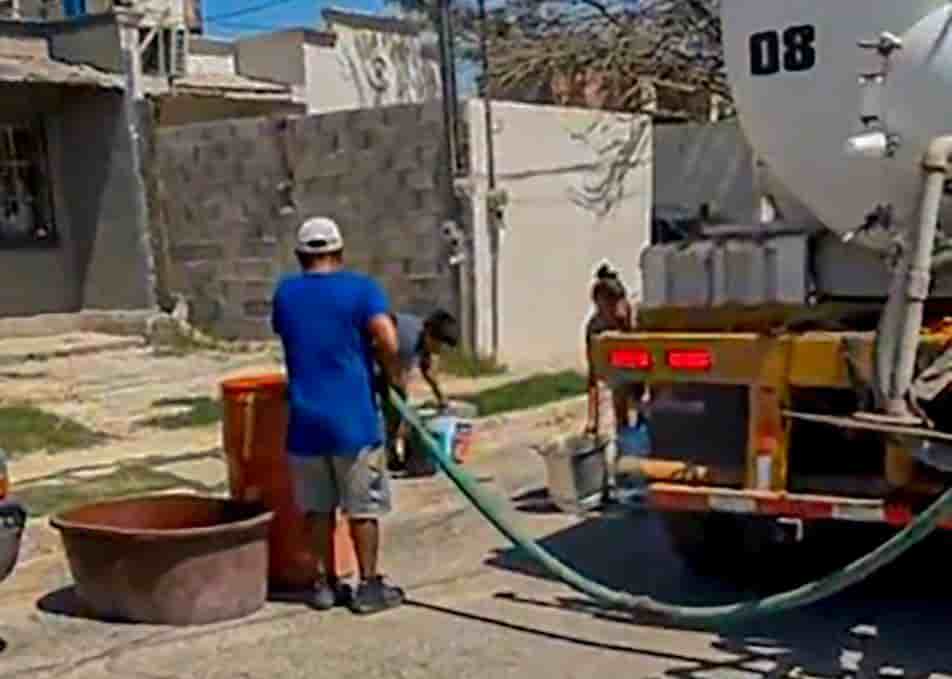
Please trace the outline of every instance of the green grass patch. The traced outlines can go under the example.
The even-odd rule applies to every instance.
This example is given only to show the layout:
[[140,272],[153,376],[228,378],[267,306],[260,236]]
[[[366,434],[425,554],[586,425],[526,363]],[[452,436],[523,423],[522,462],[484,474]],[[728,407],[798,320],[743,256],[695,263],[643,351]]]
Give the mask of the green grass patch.
[[13,457],[40,451],[55,453],[71,449],[85,448],[104,442],[108,438],[105,434],[93,430],[74,420],[57,415],[29,405],[0,406],[0,448],[4,449]]
[[161,492],[174,489],[192,489],[207,493],[205,487],[170,473],[139,464],[122,465],[111,473],[81,481],[67,479],[24,485],[16,488],[16,495],[33,518],[56,514],[87,503],[105,501],[127,496]]
[[173,398],[156,400],[152,405],[158,408],[176,408],[185,410],[165,415],[158,415],[141,421],[141,425],[168,430],[208,426],[215,424],[221,421],[223,414],[223,407],[220,401],[207,397],[195,397],[193,398]]
[[439,369],[445,374],[457,377],[475,378],[479,377],[500,375],[507,372],[506,366],[499,364],[493,358],[477,356],[457,349],[445,351],[439,358]]
[[576,371],[563,371],[556,373],[549,373],[534,375],[527,378],[460,397],[460,399],[476,405],[480,417],[529,409],[584,394],[587,390],[587,379]]

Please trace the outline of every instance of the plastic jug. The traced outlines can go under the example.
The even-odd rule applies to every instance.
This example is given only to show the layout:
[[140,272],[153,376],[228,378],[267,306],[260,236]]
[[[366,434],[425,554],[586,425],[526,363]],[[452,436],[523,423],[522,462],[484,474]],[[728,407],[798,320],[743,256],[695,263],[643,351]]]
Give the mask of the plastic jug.
[[616,440],[617,452],[619,456],[644,456],[651,452],[651,443],[650,432],[645,419],[640,418],[635,425],[619,429],[617,433]]
[[[642,457],[651,453],[651,443],[650,430],[647,422],[644,418],[640,418],[635,425],[619,429],[616,435],[616,449],[618,458],[627,457]],[[623,504],[638,506],[642,505],[647,487],[643,477],[636,473],[621,475],[616,471],[616,484],[615,495],[617,500]]]

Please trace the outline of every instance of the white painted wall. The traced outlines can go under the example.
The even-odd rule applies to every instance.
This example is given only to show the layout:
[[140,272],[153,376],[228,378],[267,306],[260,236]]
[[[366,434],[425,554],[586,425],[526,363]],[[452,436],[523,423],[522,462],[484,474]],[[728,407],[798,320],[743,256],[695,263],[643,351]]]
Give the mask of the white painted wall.
[[[633,296],[640,290],[639,254],[649,241],[652,188],[652,128],[647,118],[589,110],[499,102],[492,102],[497,185],[508,192],[506,227],[500,253],[500,359],[515,367],[583,367],[583,325],[590,312],[590,288],[594,271],[606,259],[620,271]],[[492,321],[490,236],[481,200],[475,200],[474,220],[476,340],[478,349],[485,354],[492,350]],[[472,177],[478,196],[486,190],[486,145],[482,101],[468,101]]]
[[[329,20],[326,27],[338,36],[332,59],[318,47],[313,51],[308,68],[309,92],[313,90],[318,112],[416,103],[439,98],[441,93],[439,66],[437,62],[423,57],[423,40],[419,34],[411,35],[352,26],[346,23]],[[378,58],[382,67],[380,80],[375,77],[375,62]]]
[[308,105],[309,113],[322,113],[361,108],[362,104],[357,90],[351,82],[347,67],[336,48],[331,48],[307,43],[304,47],[304,54],[306,78],[305,95]]
[[[422,43],[419,36],[378,31],[329,22],[328,26],[337,36],[336,46],[332,47],[309,41],[302,31],[290,30],[244,38],[237,41],[236,71],[243,76],[288,84],[306,106],[309,114],[413,103],[439,98],[440,84],[438,63],[422,57]],[[373,60],[381,55],[389,66],[384,71],[385,88],[372,87],[370,74]]]

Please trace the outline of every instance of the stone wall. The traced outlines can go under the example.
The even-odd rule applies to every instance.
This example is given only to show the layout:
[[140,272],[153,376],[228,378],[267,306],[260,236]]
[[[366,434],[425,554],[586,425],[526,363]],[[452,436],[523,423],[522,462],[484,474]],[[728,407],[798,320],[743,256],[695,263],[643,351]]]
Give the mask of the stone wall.
[[442,145],[440,104],[436,103],[340,112],[309,117],[232,120],[157,130],[150,186],[158,272],[165,300],[182,294],[189,300],[192,323],[223,337],[252,339],[270,336],[270,298],[280,274],[294,270],[293,237],[299,223],[310,216],[325,215],[337,219],[344,233],[348,266],[374,275],[386,288],[396,309],[424,312],[439,304],[456,311],[456,296],[440,232],[442,222],[453,215]]

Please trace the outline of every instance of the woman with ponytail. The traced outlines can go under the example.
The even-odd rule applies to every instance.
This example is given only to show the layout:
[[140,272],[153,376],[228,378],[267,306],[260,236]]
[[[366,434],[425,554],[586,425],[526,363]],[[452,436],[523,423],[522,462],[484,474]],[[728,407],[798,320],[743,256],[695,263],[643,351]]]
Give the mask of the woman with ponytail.
[[[632,307],[628,300],[628,293],[618,274],[607,264],[602,264],[597,271],[591,294],[595,310],[587,322],[585,330],[586,353],[588,362],[588,416],[585,431],[587,435],[597,436],[602,430],[602,407],[600,395],[601,390],[594,368],[592,351],[593,341],[600,333],[608,331],[633,331]],[[629,386],[621,386],[617,387],[610,385],[614,418],[614,426],[616,430],[629,426],[629,415],[633,400],[639,400],[643,389]]]

